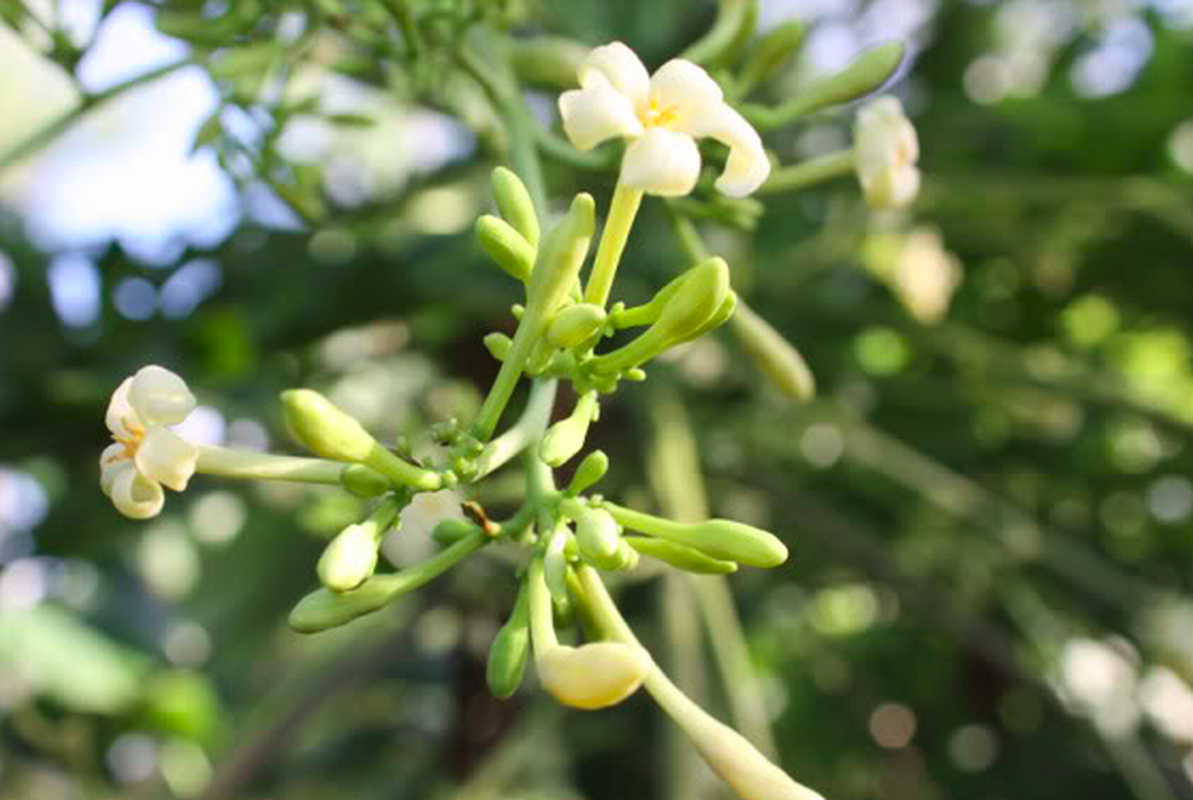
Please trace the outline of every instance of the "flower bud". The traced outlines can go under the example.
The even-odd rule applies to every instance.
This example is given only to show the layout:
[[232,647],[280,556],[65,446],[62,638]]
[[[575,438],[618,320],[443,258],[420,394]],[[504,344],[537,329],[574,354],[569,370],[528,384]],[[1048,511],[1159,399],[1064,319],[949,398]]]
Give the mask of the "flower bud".
[[807,29],[806,24],[798,20],[791,20],[772,29],[752,48],[753,52],[742,70],[738,86],[747,89],[755,86],[771,78],[802,46]]
[[532,199],[525,185],[515,173],[504,167],[499,166],[493,170],[491,178],[493,196],[502,217],[523,239],[532,249],[538,246],[540,234],[540,227]]
[[388,479],[380,473],[362,464],[349,464],[340,473],[341,484],[352,494],[359,497],[375,497],[393,488]]
[[750,566],[769,568],[784,563],[788,554],[786,546],[771,533],[745,524],[729,520],[714,519],[699,523],[682,523],[631,510],[607,502],[602,505],[617,522],[627,528],[698,549],[715,558],[734,561]]
[[512,347],[512,341],[509,336],[498,332],[494,332],[487,335],[483,338],[483,343],[491,355],[498,361],[504,361],[508,355]]
[[567,499],[561,505],[561,511],[576,522],[576,539],[581,555],[599,568],[612,570],[624,568],[628,559],[621,545],[621,530],[613,516],[603,509],[594,509],[575,499]]
[[446,546],[451,545],[471,535],[484,533],[480,526],[469,520],[460,518],[446,518],[439,521],[431,531],[430,536],[435,542]]
[[347,592],[336,592],[326,588],[321,588],[307,595],[296,604],[289,616],[290,627],[298,633],[314,633],[344,625],[360,616],[370,613],[386,605],[395,594],[392,580],[396,575],[372,576],[356,588]]
[[373,533],[366,525],[350,525],[340,532],[325,549],[317,564],[317,573],[322,584],[335,592],[345,592],[356,588],[373,574],[377,561],[378,542]]
[[530,649],[530,634],[526,583],[522,583],[512,615],[498,632],[489,651],[486,675],[490,692],[499,699],[506,699],[514,694],[522,682]]
[[599,450],[594,450],[584,458],[576,469],[565,493],[573,497],[580,494],[603,478],[608,469],[609,460],[606,454]]
[[727,574],[735,572],[738,568],[736,562],[714,558],[695,548],[664,539],[634,536],[623,537],[623,541],[636,552],[665,562],[680,569],[697,574]]
[[601,306],[588,303],[579,303],[565,308],[555,315],[547,330],[547,340],[556,347],[571,348],[582,344],[599,331],[605,323],[607,314]]
[[547,232],[539,248],[527,293],[527,316],[536,324],[535,336],[541,336],[555,312],[575,283],[587,254],[595,224],[595,203],[590,195],[582,193],[575,197],[567,215]]
[[879,89],[896,71],[902,62],[906,49],[901,42],[891,41],[868,49],[838,73],[823,78],[809,86],[790,102],[798,104],[801,114],[807,114],[820,109],[849,102]]
[[540,682],[544,688],[563,704],[586,710],[596,710],[620,703],[639,688],[651,665],[649,658],[639,647],[616,642],[596,642],[577,647],[558,645],[539,655],[535,662]]
[[745,303],[740,303],[732,319],[732,330],[747,353],[767,378],[787,396],[801,402],[811,401],[815,394],[815,379],[803,358],[795,348],[764,319],[755,313]]
[[296,439],[315,453],[326,458],[347,461],[364,461],[369,457],[377,443],[358,421],[338,408],[322,395],[310,389],[285,390],[281,395],[288,427]]
[[590,423],[596,418],[599,409],[597,392],[593,390],[581,395],[571,415],[551,426],[542,439],[539,449],[540,458],[551,467],[559,467],[577,454],[584,445]]
[[491,215],[483,215],[476,221],[475,230],[479,243],[485,251],[507,274],[524,283],[528,282],[535,259],[535,249],[515,228],[502,219]]
[[510,48],[510,56],[515,73],[523,84],[544,86],[561,90],[574,88],[578,69],[590,52],[591,48],[574,40],[550,36],[537,36],[520,39],[517,47]]

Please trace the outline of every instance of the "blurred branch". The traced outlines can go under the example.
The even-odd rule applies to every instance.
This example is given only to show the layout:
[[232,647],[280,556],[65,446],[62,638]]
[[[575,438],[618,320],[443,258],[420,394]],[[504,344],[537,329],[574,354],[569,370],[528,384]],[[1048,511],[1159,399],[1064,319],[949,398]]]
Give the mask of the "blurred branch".
[[46,123],[23,140],[0,155],[0,172],[48,145],[83,117],[113,99],[133,89],[161,78],[195,62],[191,56],[145,72],[98,93],[83,95],[75,106]]

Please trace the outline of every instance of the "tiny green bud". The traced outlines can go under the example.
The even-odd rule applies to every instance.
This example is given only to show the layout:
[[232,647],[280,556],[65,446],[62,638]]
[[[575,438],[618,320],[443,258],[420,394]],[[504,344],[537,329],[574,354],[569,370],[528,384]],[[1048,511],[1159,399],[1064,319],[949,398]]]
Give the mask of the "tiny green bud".
[[714,558],[692,547],[663,539],[635,536],[627,536],[622,539],[637,552],[665,562],[680,569],[697,574],[727,574],[737,571],[737,564],[732,561]]
[[512,226],[503,219],[490,215],[483,215],[477,221],[475,229],[478,240],[485,252],[507,273],[516,279],[526,283],[529,279],[535,258],[535,248]]
[[341,410],[316,391],[308,389],[285,390],[281,396],[288,426],[294,437],[315,453],[326,458],[347,461],[366,461],[377,444],[375,440],[356,419]]
[[359,497],[372,497],[377,496],[392,488],[390,481],[382,474],[362,464],[349,464],[340,473],[341,484],[352,494]]
[[530,649],[529,613],[526,583],[524,580],[521,585],[513,612],[496,636],[489,651],[486,676],[490,692],[499,699],[505,699],[513,695],[522,682]]
[[588,429],[599,409],[598,393],[594,389],[581,395],[571,415],[551,426],[542,439],[539,450],[540,458],[551,467],[558,467],[567,462],[581,450],[586,439]]
[[575,499],[565,499],[561,505],[561,511],[576,522],[576,539],[581,555],[600,569],[614,570],[624,568],[628,559],[626,551],[622,549],[621,530],[614,517],[603,509],[594,509]]
[[435,525],[430,534],[431,538],[436,542],[442,545],[451,545],[471,535],[483,533],[482,529],[472,521],[460,518],[446,518],[441,520]]
[[357,524],[348,526],[337,535],[324,551],[317,564],[317,573],[322,584],[333,591],[342,593],[356,588],[373,574],[377,561],[378,541],[366,526]]
[[503,361],[508,355],[512,346],[512,341],[509,336],[498,332],[493,332],[484,337],[483,342],[490,354],[498,361]]
[[625,379],[632,382],[644,382],[647,376],[646,371],[639,367],[628,369],[624,374]]
[[538,244],[540,235],[540,228],[533,202],[526,187],[519,177],[509,169],[499,166],[493,170],[491,179],[493,195],[501,215],[533,250]]
[[579,464],[566,490],[566,494],[575,497],[602,479],[608,470],[609,460],[606,454],[599,450],[593,450]]
[[547,338],[555,347],[570,348],[575,347],[583,343],[591,337],[604,325],[607,318],[606,311],[601,306],[588,303],[579,303],[567,307],[558,312],[548,327]]
[[788,554],[786,546],[771,533],[746,524],[728,520],[714,519],[699,523],[682,523],[627,509],[605,501],[602,507],[607,510],[619,524],[636,531],[696,548],[715,558],[734,561],[750,566],[769,568],[784,563]]
[[510,311],[516,321],[520,321],[522,319],[525,312],[525,306],[519,303],[511,304]]
[[797,349],[792,345],[764,319],[755,313],[745,303],[740,303],[732,319],[731,329],[744,349],[767,378],[787,396],[801,402],[811,401],[815,394],[815,378]]

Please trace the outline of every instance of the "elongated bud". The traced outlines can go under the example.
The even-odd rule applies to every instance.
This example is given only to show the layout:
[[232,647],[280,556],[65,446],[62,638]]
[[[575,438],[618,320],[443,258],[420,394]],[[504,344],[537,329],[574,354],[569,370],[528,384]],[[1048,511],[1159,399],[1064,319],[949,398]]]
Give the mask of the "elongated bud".
[[560,645],[550,648],[536,657],[536,667],[540,682],[544,688],[563,704],[585,710],[595,710],[618,704],[638,690],[651,666],[650,658],[638,647],[616,642],[596,642],[577,647]]
[[288,426],[295,438],[312,451],[323,457],[343,461],[365,461],[377,443],[358,421],[338,408],[322,395],[311,389],[284,390],[281,396]]
[[522,581],[513,613],[496,635],[489,652],[486,675],[490,692],[499,699],[506,699],[515,693],[522,682],[530,650],[529,614],[526,582]]
[[567,462],[581,450],[585,442],[589,426],[596,416],[599,408],[598,393],[593,390],[581,395],[571,415],[551,426],[542,439],[539,450],[540,458],[551,467],[558,467]]
[[352,494],[359,497],[374,497],[382,494],[392,488],[390,481],[382,474],[362,464],[349,464],[340,472],[340,483]]
[[622,547],[620,527],[610,513],[602,509],[594,509],[575,499],[567,499],[559,506],[562,513],[576,522],[576,539],[581,555],[599,568],[612,570],[621,569],[626,566],[626,557]]
[[348,592],[336,592],[326,588],[321,588],[305,596],[292,610],[289,616],[290,627],[298,633],[314,633],[344,625],[359,617],[377,610],[386,605],[393,597],[392,576],[372,576],[358,587]]
[[593,369],[604,374],[621,372],[644,363],[669,347],[697,334],[705,324],[720,311],[730,294],[728,266],[722,258],[711,258],[689,270],[684,281],[672,291],[658,318],[647,331],[625,347],[593,359]]
[[580,463],[573,475],[572,479],[566,490],[566,494],[573,497],[580,494],[603,478],[608,469],[609,460],[606,454],[599,450],[593,450]]
[[753,48],[753,52],[743,68],[739,81],[739,87],[745,91],[771,78],[802,46],[807,29],[802,21],[792,20],[769,31]]
[[715,558],[692,547],[664,539],[634,536],[625,536],[622,540],[636,552],[665,562],[680,569],[697,574],[727,574],[735,572],[738,568],[736,562]]
[[498,361],[504,361],[508,355],[512,347],[512,341],[509,336],[498,332],[493,332],[485,336],[483,340],[485,346],[493,357]]
[[818,80],[800,93],[790,104],[798,106],[800,115],[848,102],[877,90],[896,72],[904,57],[905,47],[901,42],[889,42],[867,50],[838,73]]
[[729,520],[714,519],[699,523],[681,523],[628,509],[607,502],[602,505],[619,524],[636,531],[696,548],[713,557],[737,562],[750,566],[769,568],[784,563],[788,554],[786,546],[773,534],[746,524]]
[[558,312],[548,327],[547,340],[556,347],[569,348],[578,346],[593,336],[605,323],[607,316],[605,309],[598,305],[587,303],[580,303],[566,307]]
[[815,379],[803,358],[795,348],[764,319],[755,313],[745,303],[739,303],[732,319],[731,329],[744,349],[767,378],[787,396],[801,402],[811,401],[815,394]]
[[[533,248],[538,246],[540,235],[540,228],[533,202],[527,189],[519,177],[509,169],[499,166],[493,170],[491,178],[493,196],[502,217]],[[574,82],[575,70],[570,77]],[[517,50],[525,49],[520,45]]]
[[439,521],[431,531],[430,536],[434,541],[442,545],[451,545],[467,537],[484,533],[480,526],[466,519],[458,518],[446,518]]
[[325,549],[317,564],[317,573],[322,584],[335,592],[345,592],[356,588],[373,574],[377,561],[378,543],[372,532],[365,525],[349,525],[337,535]]
[[694,340],[719,327],[732,317],[738,307],[738,298],[737,293],[731,290],[718,308],[694,333],[682,341],[689,341]]
[[527,315],[536,325],[535,336],[541,336],[554,314],[576,281],[588,252],[595,225],[595,203],[590,195],[582,193],[575,197],[567,215],[548,231],[540,246],[527,293]]
[[507,273],[519,281],[528,283],[535,258],[535,248],[512,226],[502,219],[491,215],[483,215],[476,221],[475,230],[479,242],[487,254]]

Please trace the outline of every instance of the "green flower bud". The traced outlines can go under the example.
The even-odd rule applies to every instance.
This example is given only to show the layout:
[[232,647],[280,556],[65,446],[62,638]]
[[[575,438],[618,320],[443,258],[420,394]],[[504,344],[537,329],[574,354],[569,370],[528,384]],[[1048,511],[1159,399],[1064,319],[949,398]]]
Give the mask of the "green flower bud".
[[576,539],[581,555],[586,559],[601,569],[613,570],[625,568],[630,557],[621,540],[621,530],[613,515],[603,509],[594,509],[575,499],[567,499],[559,506],[562,513],[576,522]]
[[[533,250],[539,244],[540,228],[533,202],[525,185],[515,173],[504,167],[494,168],[491,178],[493,195],[501,215]],[[571,76],[574,81],[575,72]],[[520,46],[517,50],[525,49]]]
[[575,88],[577,70],[591,51],[590,47],[574,40],[550,36],[536,36],[519,40],[517,46],[510,49],[510,56],[514,70],[521,83],[563,90]]
[[733,316],[731,329],[744,349],[767,378],[787,396],[801,402],[811,401],[815,394],[815,379],[805,361],[796,349],[764,319],[742,302]]
[[731,290],[714,314],[689,337],[683,341],[694,340],[719,327],[731,318],[736,310],[738,303],[738,295]]
[[575,197],[567,215],[548,231],[539,248],[527,293],[527,310],[525,318],[533,323],[535,338],[543,334],[555,312],[575,284],[588,251],[595,224],[595,203],[590,195],[583,193]]
[[394,597],[392,582],[394,575],[372,576],[354,590],[342,593],[321,588],[305,596],[292,610],[289,616],[289,623],[292,629],[300,633],[314,633],[340,626],[383,607]]
[[296,439],[318,455],[327,458],[346,461],[366,461],[377,444],[375,440],[356,419],[342,411],[321,394],[309,389],[285,390],[281,396],[289,429]]
[[745,92],[772,77],[802,46],[807,29],[806,25],[798,20],[791,20],[772,29],[752,48],[753,52],[742,70],[738,85]]
[[804,115],[825,108],[846,103],[877,90],[896,72],[904,57],[905,47],[901,42],[893,41],[868,49],[839,72],[816,81],[792,99],[788,105],[798,106],[798,115]]
[[634,536],[627,536],[622,539],[638,553],[660,560],[686,571],[698,574],[726,574],[735,572],[738,568],[736,562],[714,558],[699,550],[685,545],[663,539]]
[[767,568],[777,566],[786,560],[788,553],[786,546],[773,534],[746,524],[728,520],[714,519],[699,523],[681,523],[628,509],[607,502],[602,505],[617,522],[627,528],[698,549],[715,558],[733,561],[750,566]]
[[603,478],[608,469],[609,460],[606,454],[599,450],[591,452],[582,460],[574,473],[571,481],[566,490],[566,494],[573,497],[580,494]]
[[352,494],[359,497],[375,497],[393,488],[389,480],[382,474],[362,464],[349,464],[340,473],[341,484]]
[[547,329],[547,340],[556,347],[573,348],[585,342],[601,329],[608,316],[601,306],[588,303],[579,303],[567,307],[558,312]]
[[529,280],[535,257],[535,248],[512,226],[502,219],[491,215],[483,215],[476,221],[475,230],[479,242],[487,254],[507,273],[516,279],[525,283]]
[[435,542],[446,546],[451,545],[471,535],[483,534],[483,530],[476,524],[466,519],[458,518],[446,518],[439,521],[431,531],[430,536]]
[[514,694],[522,682],[530,649],[529,611],[526,584],[524,580],[521,585],[513,612],[496,636],[489,651],[486,676],[490,692],[499,699],[506,699]]
[[606,374],[621,372],[639,366],[668,348],[698,334],[709,320],[718,315],[730,294],[728,266],[722,258],[710,258],[685,273],[684,280],[673,289],[671,284],[663,289],[669,296],[658,318],[645,333],[623,348],[595,358],[590,363],[596,372]]
[[378,542],[373,533],[366,525],[349,525],[337,535],[324,551],[317,564],[317,573],[322,584],[335,592],[345,592],[356,588],[373,574],[378,558]]
[[504,361],[508,355],[512,346],[512,341],[509,336],[497,332],[488,334],[484,337],[483,342],[485,346],[493,357],[498,361]]
[[539,449],[540,458],[551,467],[558,467],[567,462],[581,450],[585,442],[589,425],[595,418],[599,409],[598,393],[594,390],[581,395],[571,415],[551,426],[542,439]]

